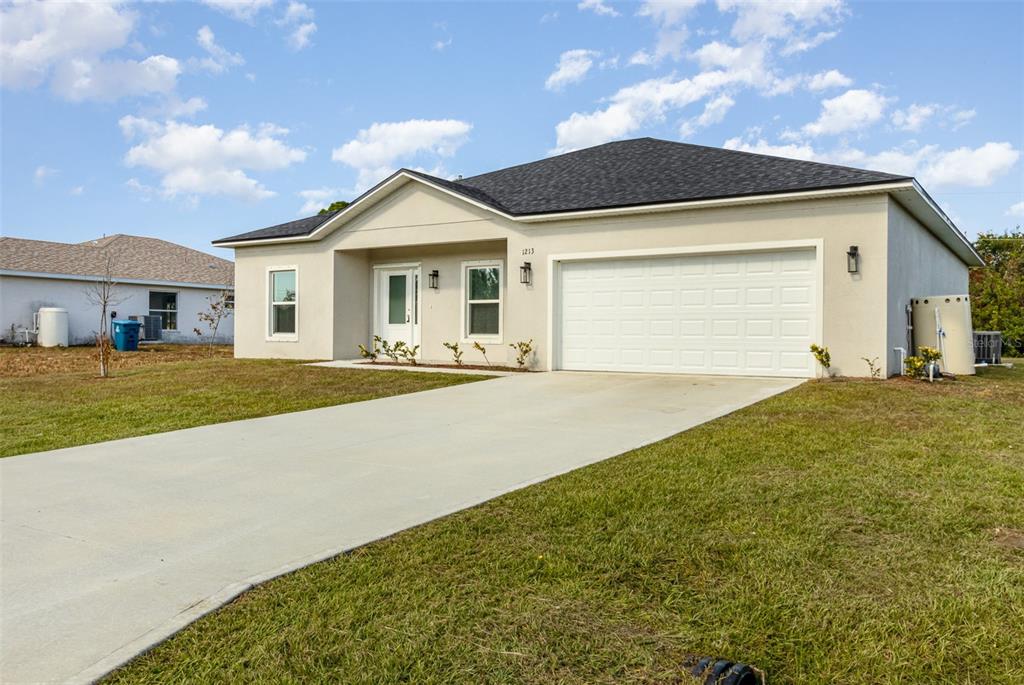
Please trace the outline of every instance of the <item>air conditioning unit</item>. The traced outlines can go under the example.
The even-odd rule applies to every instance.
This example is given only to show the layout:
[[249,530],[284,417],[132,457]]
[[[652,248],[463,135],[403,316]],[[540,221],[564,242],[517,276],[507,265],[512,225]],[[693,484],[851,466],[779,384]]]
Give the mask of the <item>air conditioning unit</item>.
[[142,330],[143,335],[142,339],[148,341],[159,341],[162,337],[162,317],[158,315],[154,316],[149,315],[145,315],[141,317],[143,323]]

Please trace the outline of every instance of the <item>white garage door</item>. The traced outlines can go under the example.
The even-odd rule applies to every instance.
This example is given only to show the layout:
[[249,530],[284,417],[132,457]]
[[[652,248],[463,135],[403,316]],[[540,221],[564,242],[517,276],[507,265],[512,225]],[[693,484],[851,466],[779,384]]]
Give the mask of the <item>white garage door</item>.
[[571,370],[593,370],[808,377],[814,374],[813,360],[807,348],[814,341],[817,311],[815,253],[814,249],[572,262],[561,263],[559,368]]

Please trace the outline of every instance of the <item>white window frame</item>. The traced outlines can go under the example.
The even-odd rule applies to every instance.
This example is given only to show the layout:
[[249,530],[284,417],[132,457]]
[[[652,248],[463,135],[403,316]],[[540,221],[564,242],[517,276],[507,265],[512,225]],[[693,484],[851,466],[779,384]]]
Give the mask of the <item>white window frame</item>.
[[[483,260],[463,261],[461,265],[461,285],[460,289],[461,307],[460,327],[461,335],[461,342],[468,343],[476,342],[498,344],[503,344],[503,328],[505,281],[504,259]],[[469,271],[474,268],[497,268],[499,281],[499,296],[497,300],[469,300]],[[469,313],[471,304],[498,303],[498,335],[471,335],[469,331]]]
[[[274,342],[295,342],[299,340],[300,321],[299,317],[300,311],[299,299],[300,300],[299,270],[297,265],[287,265],[283,266],[271,266],[266,269],[265,293],[266,301],[266,340]],[[273,272],[293,271],[295,275],[295,333],[273,333],[273,309],[275,304],[273,297]],[[278,304],[289,304],[287,303],[275,303]]]
[[[178,325],[178,316],[181,311],[179,306],[180,302],[180,291],[168,289],[149,289],[147,292],[147,306],[149,303],[149,298],[152,293],[158,293],[173,294],[175,297],[175,309],[155,309],[147,308],[147,315],[152,316],[154,311],[160,314],[162,320],[161,325],[163,331],[176,332],[179,330]],[[168,312],[175,312],[175,328],[168,328],[164,327],[164,315]]]

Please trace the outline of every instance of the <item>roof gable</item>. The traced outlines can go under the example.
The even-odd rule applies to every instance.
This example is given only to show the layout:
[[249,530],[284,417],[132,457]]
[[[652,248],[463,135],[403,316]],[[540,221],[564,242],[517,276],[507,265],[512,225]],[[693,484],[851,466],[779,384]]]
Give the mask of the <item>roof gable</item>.
[[358,206],[393,184],[397,176],[414,179],[510,218],[752,196],[853,187],[910,180],[909,177],[832,165],[646,138],[609,143],[468,178],[448,180],[404,168],[359,197],[349,207],[333,215],[319,215],[221,239],[214,244],[312,236],[337,217],[359,214]]

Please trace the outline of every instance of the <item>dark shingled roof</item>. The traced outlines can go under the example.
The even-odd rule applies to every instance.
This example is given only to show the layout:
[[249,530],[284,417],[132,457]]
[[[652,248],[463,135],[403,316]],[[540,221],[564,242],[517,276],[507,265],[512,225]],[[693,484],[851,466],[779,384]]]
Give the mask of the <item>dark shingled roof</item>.
[[[704,200],[868,185],[911,179],[907,177],[855,168],[647,138],[613,142],[468,178],[451,181],[408,170],[404,171],[495,209],[514,216]],[[234,236],[218,242],[308,235],[331,216],[324,215]]]

